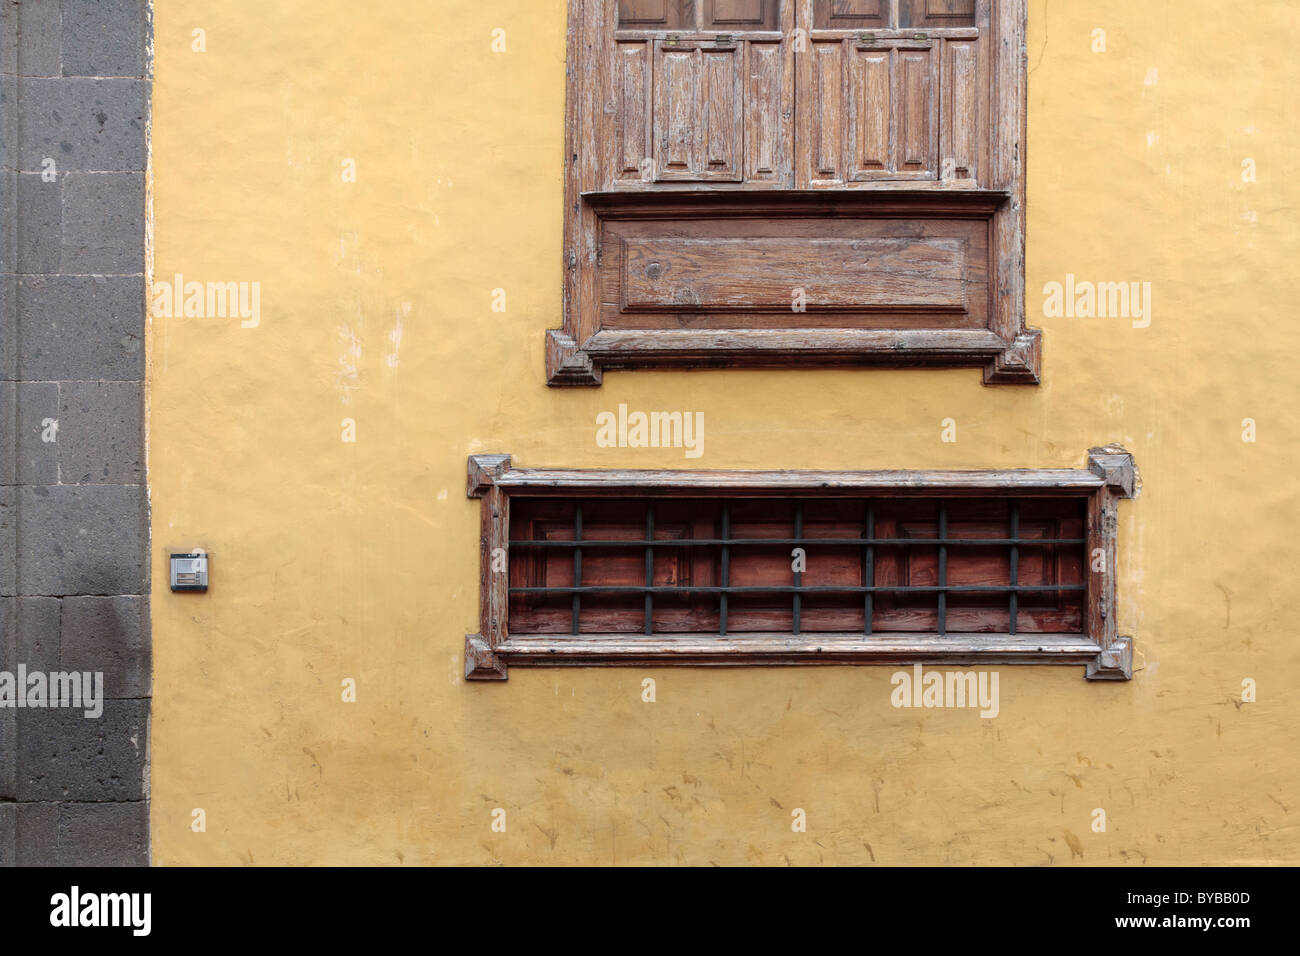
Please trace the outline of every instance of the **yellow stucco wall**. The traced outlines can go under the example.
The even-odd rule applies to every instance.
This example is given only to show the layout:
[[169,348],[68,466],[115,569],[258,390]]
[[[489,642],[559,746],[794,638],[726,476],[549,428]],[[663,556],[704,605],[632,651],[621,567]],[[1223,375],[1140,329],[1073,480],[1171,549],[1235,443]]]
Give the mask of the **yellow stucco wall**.
[[[1028,316],[1046,332],[1042,387],[983,389],[977,370],[610,373],[602,389],[555,391],[544,387],[543,330],[559,325],[565,0],[242,0],[157,2],[153,146],[156,276],[261,283],[260,325],[219,318],[153,317],[149,392],[155,678],[151,765],[153,853],[158,864],[451,863],[857,863],[1176,864],[1298,861],[1297,648],[1297,324],[1290,306],[1297,274],[1298,8],[1291,0],[1158,2],[1030,0]],[[508,451],[521,466],[770,468],[1083,467],[1087,447],[1110,441],[1134,452],[1145,489],[1120,509],[1120,632],[1135,635],[1141,669],[1131,683],[1088,684],[1080,667],[1001,667],[1001,714],[891,708],[890,667],[735,669],[514,669],[507,684],[463,682],[463,634],[477,630],[478,503],[464,496],[466,455]],[[705,412],[705,454],[596,447],[594,418],[618,407]],[[1065,278],[1152,282],[1153,320],[1042,318],[1043,285]],[[209,594],[171,595],[164,554],[197,545],[214,553]],[[1243,678],[1258,680],[1258,702],[1240,703]],[[942,419],[956,419],[958,442],[940,442]],[[643,677],[657,678],[657,702],[641,702]],[[342,679],[357,680],[357,703],[341,702]],[[807,810],[808,832],[791,832],[794,807]],[[1091,831],[1093,808],[1107,810],[1108,832]],[[1258,442],[1242,442],[1242,419],[1257,421]],[[506,833],[490,830],[495,807],[507,809]],[[356,420],[357,442],[341,441],[342,419]],[[1093,29],[1105,29],[1107,53],[1092,53]],[[491,52],[495,27],[505,28],[507,52]],[[495,288],[507,290],[507,312],[491,311]],[[206,833],[191,831],[193,809],[206,811]],[[344,160],[356,160],[357,182],[343,182]]]

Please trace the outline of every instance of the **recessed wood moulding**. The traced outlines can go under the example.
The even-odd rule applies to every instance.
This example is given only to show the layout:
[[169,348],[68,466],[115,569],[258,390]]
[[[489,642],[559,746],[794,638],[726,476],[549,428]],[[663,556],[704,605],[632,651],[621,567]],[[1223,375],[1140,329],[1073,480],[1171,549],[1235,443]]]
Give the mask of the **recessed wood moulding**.
[[987,384],[1037,384],[1041,359],[1040,335],[1024,322],[1024,0],[916,0],[696,2],[677,0],[570,0],[564,323],[547,338],[548,381],[553,385],[599,385],[604,370],[655,367],[979,366]]
[[1136,474],[1130,454],[1115,447],[1091,451],[1086,470],[816,472],[812,471],[610,471],[514,468],[508,455],[477,455],[469,459],[468,495],[481,500],[480,631],[466,638],[466,677],[505,680],[509,665],[768,665],[858,663],[1084,663],[1088,679],[1127,680],[1132,674],[1132,640],[1118,635],[1115,616],[1117,500],[1135,496]]

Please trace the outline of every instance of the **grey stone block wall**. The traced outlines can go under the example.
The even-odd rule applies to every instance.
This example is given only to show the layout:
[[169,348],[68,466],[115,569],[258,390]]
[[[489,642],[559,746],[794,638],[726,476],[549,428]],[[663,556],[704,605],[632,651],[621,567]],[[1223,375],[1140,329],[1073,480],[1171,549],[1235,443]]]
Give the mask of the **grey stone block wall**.
[[145,290],[144,268],[146,137],[151,79],[147,50],[152,28],[149,0],[0,0],[3,22],[0,53],[0,347],[0,672],[102,672],[105,702],[97,719],[70,708],[0,708],[0,865],[146,865],[149,861],[148,765],[151,671],[147,502],[143,437]]

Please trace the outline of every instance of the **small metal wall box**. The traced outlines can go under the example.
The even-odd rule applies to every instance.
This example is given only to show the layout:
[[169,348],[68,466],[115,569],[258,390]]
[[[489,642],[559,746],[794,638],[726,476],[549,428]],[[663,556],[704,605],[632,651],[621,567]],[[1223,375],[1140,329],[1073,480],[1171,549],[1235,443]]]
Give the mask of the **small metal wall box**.
[[204,553],[181,553],[170,555],[170,586],[172,591],[206,591],[208,587],[208,555]]

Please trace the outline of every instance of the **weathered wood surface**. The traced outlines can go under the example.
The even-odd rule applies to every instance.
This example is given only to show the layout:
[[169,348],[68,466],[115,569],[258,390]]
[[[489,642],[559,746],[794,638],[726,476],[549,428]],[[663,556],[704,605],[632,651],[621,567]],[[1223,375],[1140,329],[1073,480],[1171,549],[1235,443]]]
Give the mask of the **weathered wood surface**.
[[[555,386],[600,385],[604,369],[910,365],[981,367],[986,384],[1035,384],[1039,378],[1042,338],[1024,320],[1024,224],[1025,0],[914,0],[892,3],[742,0],[686,2],[570,0],[564,323],[546,337],[547,381]],[[969,236],[961,321],[944,317],[954,298],[948,269],[915,270],[902,289],[888,263],[856,285],[815,221],[880,219],[893,216],[920,248],[946,237],[941,222],[980,220],[979,237]],[[635,275],[621,277],[625,249],[637,251],[636,237],[657,235],[635,223],[680,224],[658,234],[692,239],[674,252],[676,272],[694,272],[692,285],[656,291]],[[759,275],[752,255],[728,256],[745,235],[713,228],[719,242],[709,245],[704,220],[717,225],[729,218],[749,223],[750,238],[767,240],[760,223],[799,219],[780,258],[791,267]],[[792,308],[785,327],[795,333],[778,349],[745,335],[752,331],[780,331],[776,314],[787,297],[838,272],[846,279],[803,310]],[[933,339],[860,338],[828,342],[826,312],[843,313],[848,330],[937,331]],[[986,329],[999,344],[951,347],[944,335],[955,326]],[[679,341],[602,336],[637,328],[669,332],[677,326],[686,334]],[[701,324],[737,334],[690,339]],[[864,239],[880,236],[863,220],[847,225]],[[804,246],[807,275],[799,275],[794,247]],[[627,315],[639,312],[651,317],[638,324]],[[663,301],[679,308],[653,311]]]
[[1096,661],[1089,665],[1087,676],[1092,680],[1127,680],[1132,676],[1132,640],[1119,635],[1117,617],[1118,501],[1137,495],[1137,471],[1131,454],[1118,445],[1089,450],[1089,469],[1104,482],[1098,492],[1089,498],[1087,518],[1088,549],[1090,565],[1086,609],[1088,633],[1098,640],[1103,650]]
[[804,236],[738,238],[653,236],[621,238],[622,266],[610,277],[621,293],[621,311],[776,311],[791,317],[792,290],[801,290],[807,311],[858,311],[907,308],[961,312],[966,310],[967,245],[957,238],[812,238]]
[[801,330],[776,329],[720,330],[695,329],[630,331],[612,330],[599,332],[582,345],[581,353],[597,366],[610,369],[653,366],[700,367],[731,364],[754,367],[842,366],[858,364],[908,366],[980,364],[1000,357],[1006,345],[997,336],[985,330],[939,329],[900,330],[888,329],[846,329],[805,327]]
[[1104,479],[1087,469],[814,471],[810,470],[763,471],[755,470],[655,470],[530,469],[496,465],[503,459],[508,462],[510,456],[476,455],[470,457],[470,497],[482,497],[489,487],[538,493],[550,488],[567,492],[576,489],[593,494],[603,490],[633,494],[653,490],[687,493],[711,490],[733,494],[746,490],[787,492],[801,489],[817,496],[839,490],[854,492],[886,489],[901,496],[911,490],[957,492],[964,490],[979,492],[1002,490],[1016,493],[1038,489],[1053,491],[1073,490],[1084,496],[1104,487]]
[[648,638],[620,634],[569,636],[540,635],[512,636],[497,648],[500,657],[511,664],[613,666],[732,665],[747,666],[817,664],[941,663],[947,665],[1040,664],[1044,663],[1075,664],[1092,662],[1102,651],[1097,642],[1085,636],[1064,634],[1016,635],[876,635],[826,633],[796,637],[781,634],[655,636]]

